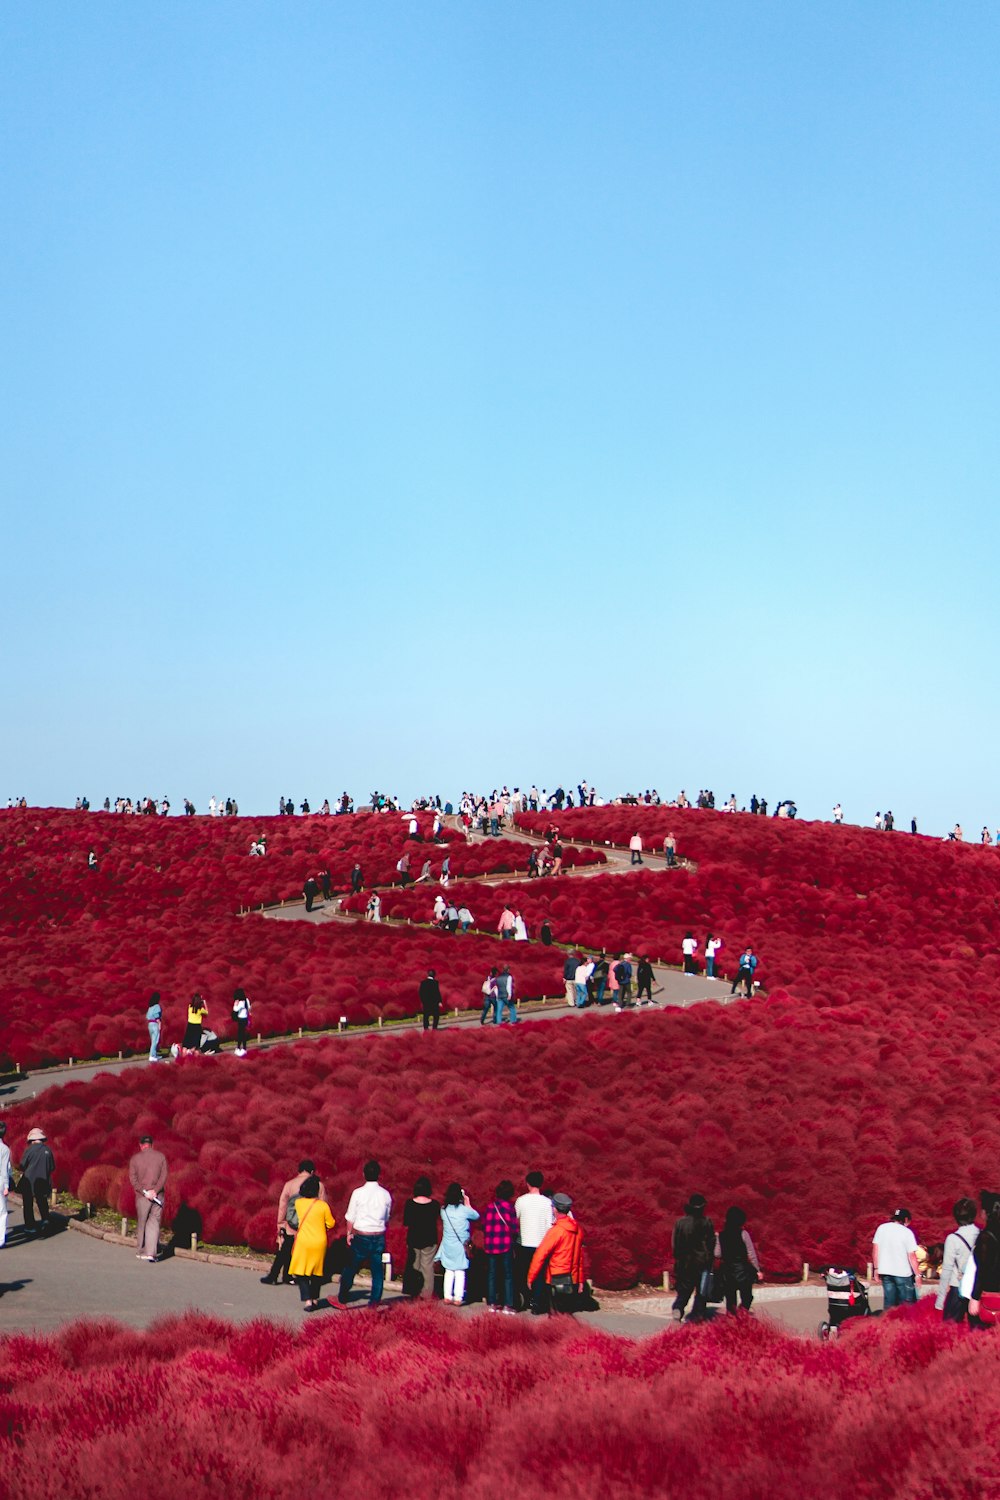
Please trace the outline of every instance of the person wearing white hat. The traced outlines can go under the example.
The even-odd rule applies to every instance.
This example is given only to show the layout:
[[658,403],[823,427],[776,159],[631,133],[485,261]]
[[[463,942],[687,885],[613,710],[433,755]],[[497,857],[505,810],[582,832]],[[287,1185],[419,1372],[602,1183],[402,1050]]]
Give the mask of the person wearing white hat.
[[54,1156],[47,1142],[45,1133],[41,1128],[35,1127],[28,1132],[26,1147],[20,1166],[22,1174],[22,1195],[25,1233],[33,1237],[37,1232],[35,1225],[35,1209],[37,1208],[43,1234],[47,1230],[49,1222],[49,1202],[52,1178],[55,1168]]

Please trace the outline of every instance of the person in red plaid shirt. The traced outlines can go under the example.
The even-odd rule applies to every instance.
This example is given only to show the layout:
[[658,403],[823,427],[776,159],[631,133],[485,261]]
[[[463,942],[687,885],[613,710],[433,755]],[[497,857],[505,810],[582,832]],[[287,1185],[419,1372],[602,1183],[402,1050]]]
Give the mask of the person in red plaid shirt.
[[[514,1314],[513,1262],[518,1230],[518,1221],[513,1201],[514,1187],[511,1181],[505,1179],[498,1185],[493,1201],[486,1207],[483,1219],[485,1249],[488,1269],[487,1300],[489,1308],[509,1315]],[[497,1285],[502,1274],[504,1288],[502,1305]]]

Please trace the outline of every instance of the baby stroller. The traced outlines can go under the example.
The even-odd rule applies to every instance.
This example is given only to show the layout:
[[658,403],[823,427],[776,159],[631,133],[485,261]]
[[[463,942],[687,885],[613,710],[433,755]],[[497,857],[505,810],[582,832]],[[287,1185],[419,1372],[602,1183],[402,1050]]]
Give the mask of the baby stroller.
[[828,1308],[827,1319],[819,1324],[819,1338],[824,1341],[837,1336],[841,1325],[848,1318],[861,1316],[866,1317],[871,1315],[867,1286],[861,1282],[854,1271],[837,1269],[830,1267],[825,1278],[828,1297]]

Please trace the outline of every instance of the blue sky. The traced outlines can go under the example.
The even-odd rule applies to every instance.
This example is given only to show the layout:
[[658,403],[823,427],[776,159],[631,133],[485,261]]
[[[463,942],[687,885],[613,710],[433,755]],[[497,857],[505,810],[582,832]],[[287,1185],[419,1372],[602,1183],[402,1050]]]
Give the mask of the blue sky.
[[0,18],[0,126],[5,144],[0,255],[5,729],[0,748],[0,792],[47,804],[108,794],[235,795],[247,811],[380,787],[401,793],[590,779],[605,793],[646,786],[797,798],[803,814],[825,816],[836,799],[860,822],[887,806],[933,831],[1000,825],[994,666],[998,335],[997,8],[916,4],[243,4],[7,7]]

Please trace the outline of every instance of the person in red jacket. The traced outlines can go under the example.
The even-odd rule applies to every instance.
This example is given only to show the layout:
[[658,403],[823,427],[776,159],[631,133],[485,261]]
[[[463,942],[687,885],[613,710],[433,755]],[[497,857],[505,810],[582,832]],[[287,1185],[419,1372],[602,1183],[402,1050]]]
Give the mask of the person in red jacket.
[[551,1295],[553,1311],[572,1313],[584,1286],[583,1263],[583,1231],[577,1220],[571,1216],[572,1200],[566,1193],[556,1193],[551,1200],[557,1217],[534,1253],[528,1273],[528,1286],[532,1285],[544,1269],[546,1282]]

